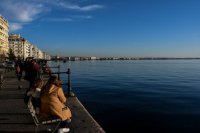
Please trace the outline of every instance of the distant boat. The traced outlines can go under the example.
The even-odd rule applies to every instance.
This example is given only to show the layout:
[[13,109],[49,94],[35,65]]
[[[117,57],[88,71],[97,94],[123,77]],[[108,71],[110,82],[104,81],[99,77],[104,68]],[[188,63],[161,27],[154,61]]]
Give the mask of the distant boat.
[[63,61],[65,64],[67,60],[65,59],[63,59]]

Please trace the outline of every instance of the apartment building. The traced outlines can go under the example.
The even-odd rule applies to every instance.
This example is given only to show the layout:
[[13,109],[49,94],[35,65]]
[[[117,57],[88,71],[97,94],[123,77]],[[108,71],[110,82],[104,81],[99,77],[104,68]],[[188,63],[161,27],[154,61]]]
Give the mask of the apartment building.
[[32,58],[33,56],[36,60],[38,57],[38,52],[39,50],[37,46],[35,45],[33,45],[32,50]]
[[38,57],[36,58],[40,59],[43,59],[44,57],[43,58],[43,53],[39,48],[38,51]]
[[51,56],[45,52],[43,52],[43,58],[46,60],[51,60]]
[[31,52],[32,44],[22,37],[20,35],[16,34],[10,34],[9,37],[9,47],[13,52],[17,58],[26,59],[24,58],[31,57],[32,55],[32,50]]
[[35,45],[31,43],[27,40],[22,37],[18,34],[10,34],[9,37],[9,47],[13,52],[17,58],[26,59],[28,57],[33,57],[35,59],[45,59],[49,60],[51,59],[49,55],[48,54],[44,52]]
[[0,15],[0,55],[6,55],[6,57],[9,49],[8,42],[8,36],[9,38],[8,33],[9,27],[8,22],[5,18]]

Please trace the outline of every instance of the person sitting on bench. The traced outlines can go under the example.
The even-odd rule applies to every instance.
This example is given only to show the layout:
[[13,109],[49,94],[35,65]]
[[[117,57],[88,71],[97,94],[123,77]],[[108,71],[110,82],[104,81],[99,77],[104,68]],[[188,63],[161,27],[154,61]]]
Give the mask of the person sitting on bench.
[[57,76],[53,75],[51,75],[47,83],[44,87],[41,92],[41,104],[40,115],[47,118],[50,116],[52,116],[58,118],[62,120],[60,126],[59,132],[68,132],[69,130],[70,129],[66,127],[70,120],[71,122],[71,120],[72,115],[71,112],[69,108],[65,106],[66,98],[60,84],[61,84],[60,80],[57,79]]
[[39,113],[40,105],[40,98],[41,90],[43,87],[43,81],[41,79],[37,79],[34,83],[30,90],[27,92],[27,97],[30,98],[28,97],[32,96],[32,99],[33,105],[36,110],[37,114]]

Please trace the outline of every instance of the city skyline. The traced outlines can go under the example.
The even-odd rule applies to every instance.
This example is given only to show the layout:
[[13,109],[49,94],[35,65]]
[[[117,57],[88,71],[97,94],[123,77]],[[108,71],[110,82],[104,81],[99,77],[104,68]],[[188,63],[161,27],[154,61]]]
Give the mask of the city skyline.
[[200,15],[200,1],[196,0],[126,0],[128,1],[118,0],[113,1],[111,0],[33,0],[1,0],[0,7],[0,14],[8,20],[10,28],[9,34],[10,33],[20,34],[28,40],[42,49],[52,55],[69,56],[86,56],[109,57],[189,57],[200,57]]

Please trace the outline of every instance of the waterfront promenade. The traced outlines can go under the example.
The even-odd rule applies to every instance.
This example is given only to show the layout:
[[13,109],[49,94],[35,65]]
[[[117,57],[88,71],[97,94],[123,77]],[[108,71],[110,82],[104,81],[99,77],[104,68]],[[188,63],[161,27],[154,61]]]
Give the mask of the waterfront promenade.
[[[2,86],[0,90],[0,133],[8,133],[12,132],[21,133],[32,133],[34,132],[36,127],[32,118],[23,100],[23,96],[25,92],[28,87],[28,82],[22,79],[20,83],[17,79],[14,73],[14,71],[11,71],[4,74],[4,81]],[[80,102],[77,97],[69,97],[68,100],[67,104],[70,108],[72,112],[73,117],[72,118],[72,122],[70,128],[70,133],[104,133],[104,131],[100,126],[92,117]],[[38,132],[45,132],[47,128],[52,128],[52,125],[46,125],[48,126],[41,125],[43,126],[39,126]],[[20,90],[18,87],[20,84],[22,87]]]

